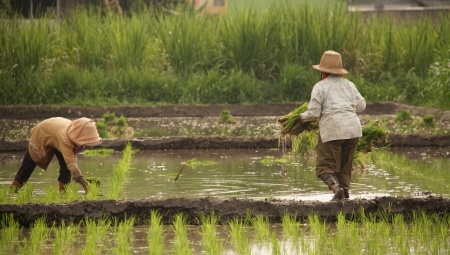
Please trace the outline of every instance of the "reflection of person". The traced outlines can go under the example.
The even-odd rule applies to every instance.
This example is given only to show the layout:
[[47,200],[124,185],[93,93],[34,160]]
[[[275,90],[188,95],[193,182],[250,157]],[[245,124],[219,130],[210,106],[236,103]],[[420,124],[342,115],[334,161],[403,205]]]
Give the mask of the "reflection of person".
[[349,192],[351,177],[353,157],[355,152],[358,141],[362,134],[361,124],[356,112],[360,112],[364,110],[366,106],[366,102],[352,82],[342,77],[342,75],[347,74],[347,70],[343,69],[341,55],[333,51],[325,51],[321,59],[319,64],[312,67],[322,73],[320,81],[314,85],[308,105],[308,111],[299,114],[298,122],[319,121],[319,133],[317,149],[316,168],[316,174],[334,193],[333,200],[340,200],[345,198],[349,198]]
[[59,185],[59,189],[64,190],[66,184],[70,183],[71,177],[82,186],[87,193],[89,184],[83,176],[77,165],[76,158],[78,153],[82,152],[86,146],[94,146],[100,144],[102,140],[99,135],[96,128],[95,122],[87,118],[80,118],[73,121],[65,118],[57,117],[47,119],[39,123],[31,130],[29,144],[23,159],[22,164],[10,187],[16,191],[22,187],[25,182],[29,179],[36,166],[38,166],[45,170],[55,154],[60,164]]

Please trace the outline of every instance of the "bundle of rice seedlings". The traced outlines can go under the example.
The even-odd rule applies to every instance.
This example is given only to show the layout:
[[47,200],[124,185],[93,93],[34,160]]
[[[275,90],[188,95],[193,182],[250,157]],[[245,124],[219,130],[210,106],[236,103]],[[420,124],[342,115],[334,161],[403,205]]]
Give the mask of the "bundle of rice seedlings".
[[297,121],[298,115],[303,112],[307,111],[307,109],[308,103],[304,103],[304,104],[298,107],[291,112],[278,119],[278,121],[281,125],[281,135],[286,136],[284,135],[297,136],[306,130],[309,131],[316,129],[318,129],[318,123],[315,121],[305,122],[301,124]]
[[372,151],[373,142],[386,142],[387,136],[388,133],[386,128],[378,121],[373,120],[363,126],[362,129],[362,136],[359,140],[357,147],[357,152],[359,152],[368,153]]

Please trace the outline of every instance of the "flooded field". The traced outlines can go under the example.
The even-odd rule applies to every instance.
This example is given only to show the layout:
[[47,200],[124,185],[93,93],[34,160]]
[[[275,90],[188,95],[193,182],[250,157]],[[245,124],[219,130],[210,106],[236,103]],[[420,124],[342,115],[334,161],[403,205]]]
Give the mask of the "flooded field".
[[[284,199],[330,201],[331,193],[315,175],[314,157],[304,158],[297,156],[283,156],[279,150],[255,149],[241,150],[229,149],[227,150],[178,150],[156,151],[138,151],[134,153],[132,164],[124,189],[126,199],[166,198],[181,197],[191,198],[207,196],[225,198],[245,198],[261,200],[268,199]],[[371,198],[383,196],[404,196],[411,197],[431,195],[450,197],[450,192],[440,178],[433,179],[432,176],[448,176],[450,157],[437,157],[429,151],[423,150],[417,159],[405,159],[411,151],[404,150],[397,154],[389,153],[389,155],[398,155],[413,165],[423,166],[422,172],[410,166],[404,166],[401,160],[397,163],[380,159],[379,163],[367,162],[365,169],[354,169],[351,191],[351,199]],[[107,184],[115,165],[122,155],[119,151],[110,156],[104,157],[88,157],[81,155],[78,160],[79,166],[87,177],[99,177],[103,184]],[[22,153],[3,153],[0,158],[0,185],[9,185],[21,164]],[[37,167],[29,182],[34,184],[36,193],[43,193],[47,185],[57,185],[58,167],[57,161],[53,160],[46,172]],[[186,166],[175,183],[174,179],[184,163],[192,158],[201,161],[211,161],[215,164],[194,167]],[[104,186],[100,185],[100,196]],[[432,169],[432,175],[427,173]]]

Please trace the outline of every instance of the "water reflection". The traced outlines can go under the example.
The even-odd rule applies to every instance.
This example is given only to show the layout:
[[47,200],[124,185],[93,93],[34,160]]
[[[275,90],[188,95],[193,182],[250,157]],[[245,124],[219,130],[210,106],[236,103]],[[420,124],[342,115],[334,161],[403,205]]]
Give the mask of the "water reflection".
[[[162,151],[140,151],[134,154],[132,168],[129,172],[128,180],[124,185],[125,199],[168,198],[181,197],[201,197],[208,196],[224,198],[279,199],[312,200],[327,201],[331,199],[331,193],[315,175],[313,158],[297,158],[286,163],[275,162],[264,164],[260,160],[270,156],[277,158],[281,156],[278,150],[255,149],[253,150],[184,150]],[[351,193],[351,199],[370,198],[385,196],[422,196],[431,192],[435,195],[449,196],[446,190],[433,190],[433,181],[408,175],[398,167],[379,166],[367,163],[365,171],[354,171]],[[116,152],[110,157],[86,157],[81,155],[78,160],[80,169],[89,177],[97,177],[101,178],[100,194],[106,191],[106,187],[115,165],[121,157],[121,152]],[[37,167],[30,180],[35,186],[35,194],[43,193],[47,185],[57,185],[58,169],[57,161],[53,160],[46,172]],[[0,185],[9,185],[21,163],[22,153],[7,153],[0,156]],[[212,161],[218,163],[209,166],[185,167],[178,180],[174,182],[175,177],[183,163],[194,158],[200,161]],[[446,158],[433,159],[428,157],[426,161],[434,165],[444,172],[448,171],[450,164],[450,159]]]

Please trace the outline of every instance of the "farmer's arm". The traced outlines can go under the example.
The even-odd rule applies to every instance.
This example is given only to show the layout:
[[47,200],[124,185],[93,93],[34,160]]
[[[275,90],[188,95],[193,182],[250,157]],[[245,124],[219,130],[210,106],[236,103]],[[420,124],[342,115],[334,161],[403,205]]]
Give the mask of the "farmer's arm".
[[320,118],[321,113],[322,109],[322,100],[323,102],[321,90],[317,87],[319,86],[314,86],[314,87],[311,94],[311,98],[308,104],[308,110],[304,112],[299,114],[299,116],[302,120],[303,122],[316,121]]
[[82,173],[78,167],[75,161],[75,159],[76,155],[73,153],[73,149],[71,148],[65,148],[62,152],[63,155],[68,168],[71,173],[72,177],[73,180],[81,185],[82,185],[86,192],[87,192],[89,184],[88,183],[86,179],[84,178]]
[[366,106],[366,102],[365,100],[359,92],[356,87],[352,82],[350,82],[353,86],[354,92],[356,96],[356,112],[361,112],[365,110]]

